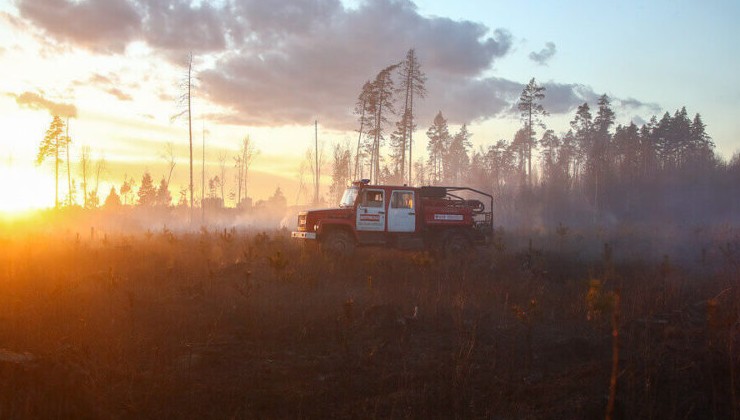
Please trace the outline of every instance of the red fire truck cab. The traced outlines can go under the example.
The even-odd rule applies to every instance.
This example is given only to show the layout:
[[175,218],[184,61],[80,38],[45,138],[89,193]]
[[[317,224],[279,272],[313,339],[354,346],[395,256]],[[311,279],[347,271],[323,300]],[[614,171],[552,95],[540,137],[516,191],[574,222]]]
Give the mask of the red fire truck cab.
[[[425,249],[450,255],[461,253],[475,244],[489,243],[493,233],[492,207],[493,200],[492,195],[467,187],[428,186],[418,188],[405,186],[370,185],[368,179],[352,183],[345,191],[338,208],[303,211],[299,213],[297,230],[291,233],[293,238],[310,241],[317,241],[324,252],[340,255],[351,255],[357,246],[379,245],[408,249]],[[481,200],[489,201],[487,205]]]

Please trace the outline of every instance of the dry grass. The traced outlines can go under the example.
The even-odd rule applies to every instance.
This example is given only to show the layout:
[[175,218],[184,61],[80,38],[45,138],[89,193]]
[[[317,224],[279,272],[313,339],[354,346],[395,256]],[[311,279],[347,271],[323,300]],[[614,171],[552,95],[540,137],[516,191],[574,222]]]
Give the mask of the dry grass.
[[[89,238],[75,232],[3,238],[0,275],[0,418],[327,418],[597,418],[605,416],[612,374],[612,291],[620,288],[619,352],[614,418],[738,418],[740,243],[736,231],[707,232],[693,250],[655,249],[659,239],[630,232],[582,232],[562,226],[552,232],[501,232],[494,246],[465,261],[436,261],[427,254],[362,248],[352,260],[331,260],[290,240],[286,231],[254,232],[203,229],[193,234],[164,230]],[[639,255],[639,246],[651,251]]]

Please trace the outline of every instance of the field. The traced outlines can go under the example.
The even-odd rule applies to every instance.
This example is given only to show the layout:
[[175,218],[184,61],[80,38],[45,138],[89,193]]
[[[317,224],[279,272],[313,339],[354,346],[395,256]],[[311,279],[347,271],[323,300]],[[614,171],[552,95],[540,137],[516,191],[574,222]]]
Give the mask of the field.
[[126,234],[85,229],[5,235],[0,247],[0,418],[601,418],[609,414],[616,418],[740,418],[740,231],[731,227],[649,230],[638,226],[588,231],[562,226],[553,231],[499,231],[493,244],[461,259],[438,260],[426,253],[365,248],[349,259],[332,259],[290,240],[289,232],[206,228],[192,232],[176,232],[163,228]]

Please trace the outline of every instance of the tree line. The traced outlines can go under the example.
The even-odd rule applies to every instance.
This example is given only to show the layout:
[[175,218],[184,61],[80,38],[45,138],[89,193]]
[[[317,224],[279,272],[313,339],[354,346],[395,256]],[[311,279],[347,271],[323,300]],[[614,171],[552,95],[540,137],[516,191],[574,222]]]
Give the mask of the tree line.
[[[507,224],[526,224],[534,220],[547,224],[615,221],[619,220],[701,222],[737,219],[740,207],[740,155],[736,154],[728,163],[715,153],[715,146],[699,113],[691,117],[684,106],[672,113],[667,112],[639,126],[633,122],[618,124],[608,94],[601,95],[595,104],[584,103],[577,107],[566,132],[558,133],[548,128],[546,118],[549,114],[542,104],[547,90],[533,78],[524,86],[516,105],[523,126],[512,137],[472,150],[471,135],[465,123],[453,134],[441,110],[435,117],[426,131],[426,159],[411,160],[411,134],[416,126],[408,91],[423,98],[425,78],[413,50],[409,50],[405,61],[386,67],[362,87],[355,112],[358,116],[359,129],[352,168],[352,150],[346,145],[334,145],[331,200],[336,202],[344,187],[351,179],[368,178],[373,182],[385,184],[448,185],[469,185],[494,194],[499,222]],[[404,107],[399,113],[394,110],[399,102]],[[389,122],[391,117],[399,118],[393,125]],[[396,129],[386,137],[392,125]],[[394,88],[399,80],[401,88]]]
[[[140,182],[126,174],[118,188],[113,185],[106,195],[99,190],[102,179],[109,166],[104,158],[93,160],[90,146],[82,146],[78,161],[75,165],[79,176],[73,176],[72,156],[70,152],[70,145],[74,142],[68,131],[69,121],[65,122],[60,116],[54,116],[39,146],[36,161],[37,166],[50,159],[54,163],[55,208],[77,206],[88,209],[104,206],[134,205],[146,207],[192,206],[189,194],[193,194],[191,186],[181,188],[175,202],[170,191],[170,183],[176,163],[176,159],[172,144],[168,142],[166,150],[162,155],[167,165],[167,174],[162,176],[157,184],[148,170],[144,172]],[[240,147],[232,157],[234,174],[227,174],[228,154],[220,153],[218,172],[206,180],[203,173],[204,186],[200,199],[202,207],[223,207],[227,199],[233,201],[236,207],[245,208],[251,207],[251,199],[248,195],[249,170],[255,158],[260,152],[247,134],[239,143]],[[60,184],[65,174],[67,179],[66,196],[60,199]],[[226,194],[227,177],[233,175],[233,188]],[[276,194],[283,195],[277,188]],[[276,196],[269,198],[274,201]]]
[[[354,109],[358,124],[356,144],[344,143],[334,144],[331,156],[331,184],[326,198],[329,203],[337,203],[344,189],[352,180],[366,178],[381,184],[438,185],[472,186],[493,193],[499,224],[547,223],[617,220],[708,220],[714,217],[736,218],[740,208],[740,155],[736,154],[728,163],[716,154],[714,144],[699,113],[690,118],[685,106],[639,126],[633,122],[618,124],[608,95],[604,94],[593,104],[585,102],[577,107],[566,132],[557,133],[547,126],[548,110],[542,105],[547,91],[533,77],[523,88],[515,108],[519,113],[521,127],[512,137],[473,149],[470,132],[466,123],[453,133],[442,111],[438,112],[425,131],[426,138],[421,141],[425,157],[413,136],[419,123],[415,117],[415,105],[426,96],[426,78],[414,49],[409,49],[404,60],[385,67],[361,87]],[[250,208],[251,200],[248,196],[249,167],[259,153],[250,137],[245,136],[233,158],[233,188],[226,194],[228,155],[219,154],[219,172],[206,182],[204,169],[201,206],[222,207],[228,197],[238,208]],[[149,172],[144,174],[135,193],[136,181],[126,175],[118,190],[113,186],[103,202],[110,205],[171,206],[173,201],[169,188],[176,161],[170,144],[166,158],[169,171],[156,185]],[[39,147],[37,163],[53,158],[55,170],[56,206],[60,206],[59,191],[60,169],[66,162],[67,190],[66,205],[76,205],[79,191],[70,166],[68,124],[55,115]],[[105,159],[92,163],[89,147],[83,147],[80,162],[82,206],[90,209],[100,205],[99,187],[101,175],[106,169]],[[319,170],[325,163],[317,142],[316,151],[310,150],[298,173],[297,203],[306,188],[303,180],[306,169],[312,170],[314,188],[320,183]],[[178,192],[177,205],[193,207],[192,167],[190,184]]]

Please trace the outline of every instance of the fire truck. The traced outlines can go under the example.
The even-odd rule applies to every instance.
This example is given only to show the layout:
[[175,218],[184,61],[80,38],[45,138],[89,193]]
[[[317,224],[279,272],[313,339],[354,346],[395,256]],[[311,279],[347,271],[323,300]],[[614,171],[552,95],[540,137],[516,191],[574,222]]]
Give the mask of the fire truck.
[[343,256],[352,255],[358,246],[382,246],[403,249],[423,249],[449,256],[463,253],[476,244],[485,244],[491,241],[493,233],[493,197],[489,194],[467,187],[435,186],[412,187],[404,186],[371,185],[367,179],[354,182],[345,190],[338,208],[310,210],[299,212],[297,230],[291,233],[292,238],[307,241],[315,241],[325,253]]

